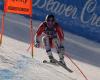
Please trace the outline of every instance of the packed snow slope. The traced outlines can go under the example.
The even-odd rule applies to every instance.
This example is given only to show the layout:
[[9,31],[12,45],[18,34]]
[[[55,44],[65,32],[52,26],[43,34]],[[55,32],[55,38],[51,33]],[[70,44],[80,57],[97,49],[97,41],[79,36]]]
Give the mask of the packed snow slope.
[[[34,58],[31,57],[31,52],[29,51],[28,53],[27,49],[29,46],[30,39],[29,34],[29,19],[24,17],[24,16],[13,14],[7,14],[5,18],[5,33],[3,39],[3,43],[1,47],[0,48],[0,80],[85,80],[84,78],[78,70],[65,55],[65,60],[68,67],[74,71],[73,73],[70,73],[58,65],[44,64],[43,65],[42,60],[47,59],[48,61],[48,58],[44,49],[34,48]],[[65,33],[65,43],[66,53],[72,56],[72,60],[77,64],[87,77],[90,80],[100,80],[100,45],[99,43],[95,43],[79,36],[66,32]],[[37,30],[37,26],[42,22],[33,20],[33,26],[34,30]],[[58,59],[58,55],[54,51],[53,53],[55,58]],[[2,13],[0,10],[0,22],[1,24],[1,19]],[[1,29],[1,25],[0,27]]]

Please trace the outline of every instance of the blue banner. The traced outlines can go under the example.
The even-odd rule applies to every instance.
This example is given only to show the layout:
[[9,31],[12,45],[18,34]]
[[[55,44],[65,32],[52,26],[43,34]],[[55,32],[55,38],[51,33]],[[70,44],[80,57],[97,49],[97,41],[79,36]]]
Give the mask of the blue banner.
[[3,0],[0,0],[0,10],[3,10],[3,4],[4,6]]
[[[85,37],[86,38],[100,43],[100,0],[33,0],[33,19],[38,20],[44,21],[45,20],[45,16],[48,14],[54,14],[56,18],[57,22],[59,22],[61,26],[62,26],[64,30],[78,35],[81,36]],[[1,0],[0,3],[0,9],[4,10],[3,9],[3,0]]]
[[55,15],[57,20],[64,29],[65,30],[70,32],[84,37],[95,41],[98,42],[100,42],[100,0],[33,0],[33,19],[41,20],[42,21],[44,20],[46,15],[51,13]]

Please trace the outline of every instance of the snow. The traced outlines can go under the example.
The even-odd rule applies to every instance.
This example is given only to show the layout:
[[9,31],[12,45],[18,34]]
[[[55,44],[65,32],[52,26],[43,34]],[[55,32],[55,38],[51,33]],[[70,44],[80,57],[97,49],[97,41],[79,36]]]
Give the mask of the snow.
[[[14,14],[7,14],[5,18],[5,34],[3,38],[3,43],[1,47],[0,48],[0,80],[85,80],[84,78],[78,70],[70,61],[66,56],[65,59],[65,60],[68,67],[74,71],[74,73],[70,73],[63,68],[59,66],[47,64],[43,64],[42,61],[42,60],[47,59],[48,61],[48,58],[44,49],[34,48],[34,58],[31,57],[31,52],[29,51],[28,53],[27,49],[29,46],[29,39],[30,41],[29,32],[29,19],[23,16]],[[65,33],[65,41],[66,53],[72,56],[72,60],[77,64],[87,77],[90,80],[100,80],[100,44],[88,40],[82,37],[66,32]],[[34,30],[36,30],[38,25],[42,22],[33,20],[33,24]],[[53,53],[54,57],[58,59],[58,55],[54,52]],[[2,13],[0,10],[0,24],[1,22],[1,17]]]

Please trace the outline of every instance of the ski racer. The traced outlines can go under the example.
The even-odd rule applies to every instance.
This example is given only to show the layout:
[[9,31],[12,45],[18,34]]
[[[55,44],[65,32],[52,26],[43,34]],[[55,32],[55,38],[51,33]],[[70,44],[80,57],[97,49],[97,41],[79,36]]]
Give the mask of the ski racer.
[[55,63],[53,55],[51,50],[53,45],[54,45],[56,49],[59,56],[59,62],[62,62],[60,63],[65,64],[64,59],[64,48],[63,44],[64,40],[64,34],[62,29],[60,25],[57,23],[55,18],[54,15],[50,14],[51,15],[47,15],[45,19],[45,21],[40,24],[38,29],[35,35],[34,41],[35,43],[35,47],[39,47],[40,43],[40,40],[39,39],[42,34],[45,36],[42,37],[42,41],[44,44],[46,51],[51,63]]

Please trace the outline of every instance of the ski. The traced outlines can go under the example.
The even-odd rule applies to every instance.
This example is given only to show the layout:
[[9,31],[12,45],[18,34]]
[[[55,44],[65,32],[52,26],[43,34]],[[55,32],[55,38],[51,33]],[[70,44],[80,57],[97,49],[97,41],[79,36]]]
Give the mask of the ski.
[[65,65],[61,63],[55,59],[55,63],[52,63],[46,60],[43,60],[43,63],[51,64],[55,65],[59,65],[69,72],[72,73],[73,71],[69,68],[66,66],[66,63]]
[[58,61],[55,59],[55,62],[58,63],[58,64],[69,72],[72,73],[73,71],[69,68],[65,65],[67,64],[63,64]]
[[43,60],[43,63],[50,64],[58,66],[60,65],[56,63],[57,62],[53,63],[52,62],[45,60]]

